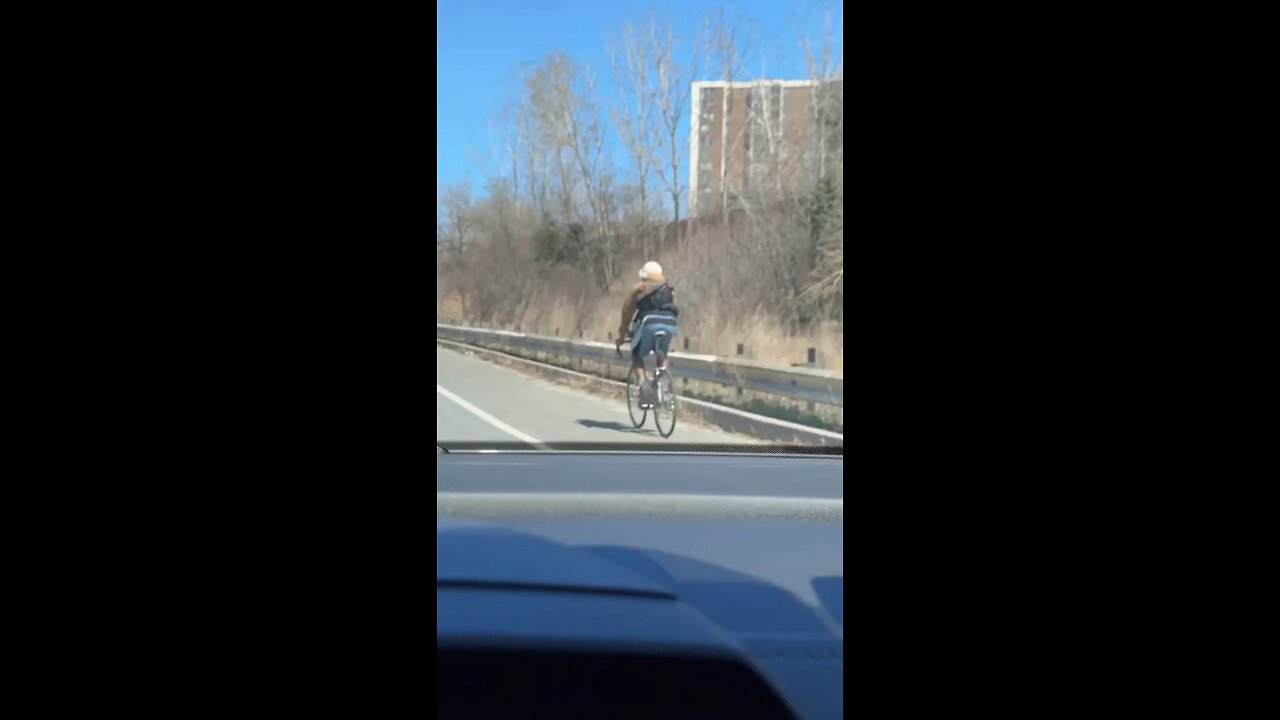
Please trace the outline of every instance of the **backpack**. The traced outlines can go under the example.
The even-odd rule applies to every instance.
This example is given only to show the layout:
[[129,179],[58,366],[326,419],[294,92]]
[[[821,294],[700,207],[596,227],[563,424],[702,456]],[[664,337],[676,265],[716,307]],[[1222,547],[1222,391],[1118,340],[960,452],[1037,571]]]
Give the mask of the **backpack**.
[[679,313],[678,307],[674,303],[673,288],[664,282],[660,287],[638,301],[636,306],[638,317],[653,312],[661,312],[668,313],[677,318]]

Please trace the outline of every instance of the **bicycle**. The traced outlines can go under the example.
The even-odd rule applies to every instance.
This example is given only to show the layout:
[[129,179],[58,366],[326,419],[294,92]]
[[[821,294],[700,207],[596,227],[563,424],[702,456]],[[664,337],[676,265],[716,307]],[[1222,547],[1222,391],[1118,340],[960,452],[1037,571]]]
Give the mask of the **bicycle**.
[[[655,401],[650,408],[641,402],[641,386],[631,370],[627,371],[626,396],[628,413],[634,427],[642,428],[647,419],[649,409],[654,409],[654,422],[661,436],[667,439],[673,433],[676,423],[676,406],[677,402],[673,378],[669,368],[662,367],[664,358],[654,351],[657,361],[654,377],[650,379],[647,368],[644,369],[644,381],[653,389]],[[619,340],[615,345],[615,350],[620,358],[624,357],[619,348],[626,338]]]

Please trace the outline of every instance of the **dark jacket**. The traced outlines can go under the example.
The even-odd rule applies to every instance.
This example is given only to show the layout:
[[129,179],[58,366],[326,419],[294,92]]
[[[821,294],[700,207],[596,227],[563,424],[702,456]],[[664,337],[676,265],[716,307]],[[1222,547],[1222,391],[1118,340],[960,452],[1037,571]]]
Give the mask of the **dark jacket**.
[[[621,315],[618,336],[620,338],[627,336],[632,322],[637,319],[637,315],[655,314],[659,313],[674,317],[678,316],[678,309],[674,304],[674,289],[662,281],[645,280],[640,282],[629,291],[625,299]],[[656,296],[654,294],[662,288],[666,288],[666,292]]]

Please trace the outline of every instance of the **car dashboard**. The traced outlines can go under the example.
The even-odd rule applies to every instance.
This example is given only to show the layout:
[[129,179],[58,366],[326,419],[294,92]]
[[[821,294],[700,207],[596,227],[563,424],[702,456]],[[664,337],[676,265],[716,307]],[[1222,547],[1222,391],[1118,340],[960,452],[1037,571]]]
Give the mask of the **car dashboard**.
[[843,717],[843,457],[800,457],[741,454],[585,453],[450,453],[437,455],[437,714],[441,717],[735,717],[832,718]]

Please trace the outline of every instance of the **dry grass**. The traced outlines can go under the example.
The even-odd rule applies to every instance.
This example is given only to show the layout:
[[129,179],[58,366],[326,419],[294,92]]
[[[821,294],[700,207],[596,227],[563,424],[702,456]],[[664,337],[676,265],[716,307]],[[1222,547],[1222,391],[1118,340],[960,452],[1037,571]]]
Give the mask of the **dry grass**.
[[[725,225],[692,226],[681,250],[672,237],[653,258],[642,258],[634,248],[617,262],[619,277],[603,295],[589,273],[577,268],[543,266],[530,262],[526,238],[479,244],[463,262],[437,260],[437,318],[453,321],[465,320],[485,327],[605,341],[615,338],[624,294],[636,281],[635,270],[647,259],[657,259],[667,271],[682,312],[675,349],[722,356],[736,356],[739,344],[743,345],[743,357],[780,366],[805,365],[809,348],[817,348],[819,368],[843,372],[843,297],[806,298],[804,290],[812,285],[815,259],[807,253],[808,235],[796,218],[783,218],[771,223],[744,218]],[[842,296],[842,274],[837,285]]]
[[[805,364],[808,348],[817,348],[819,368],[843,372],[843,332],[840,326],[830,323],[806,332],[789,332],[774,320],[764,316],[725,318],[720,314],[707,313],[699,316],[697,308],[683,308],[676,350],[686,350],[692,352],[724,356],[736,356],[739,342],[745,347],[743,357],[770,364],[785,366]],[[550,306],[540,313],[526,311],[519,322],[497,324],[492,328],[577,338],[577,330],[581,329],[586,340],[611,341],[619,323],[623,295],[620,290],[616,298],[602,298],[585,312],[562,300],[550,302]],[[437,317],[443,320],[456,321],[465,319],[456,300],[447,300],[437,305]]]

